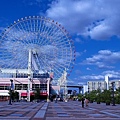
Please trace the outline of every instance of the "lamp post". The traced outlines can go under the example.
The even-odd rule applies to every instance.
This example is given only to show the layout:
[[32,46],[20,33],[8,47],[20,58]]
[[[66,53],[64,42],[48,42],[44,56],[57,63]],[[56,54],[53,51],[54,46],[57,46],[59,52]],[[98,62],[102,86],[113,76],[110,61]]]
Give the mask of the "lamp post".
[[113,106],[115,106],[115,102],[114,91],[115,82],[110,83],[112,84],[112,102]]
[[90,89],[88,85],[88,93],[88,95],[90,91],[89,90]]
[[89,92],[90,87],[89,86],[89,82],[87,83],[88,89],[88,95],[90,91]]
[[10,94],[9,105],[12,105],[11,101],[12,99],[12,91],[13,81],[14,80],[10,79],[11,84],[10,87]]

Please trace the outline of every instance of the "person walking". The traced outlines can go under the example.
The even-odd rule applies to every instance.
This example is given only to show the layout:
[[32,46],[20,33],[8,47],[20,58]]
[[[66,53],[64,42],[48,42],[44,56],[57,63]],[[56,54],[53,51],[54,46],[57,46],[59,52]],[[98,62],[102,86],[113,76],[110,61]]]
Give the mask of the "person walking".
[[82,108],[84,108],[84,98],[82,96]]
[[87,108],[89,101],[86,97],[85,99],[85,104]]

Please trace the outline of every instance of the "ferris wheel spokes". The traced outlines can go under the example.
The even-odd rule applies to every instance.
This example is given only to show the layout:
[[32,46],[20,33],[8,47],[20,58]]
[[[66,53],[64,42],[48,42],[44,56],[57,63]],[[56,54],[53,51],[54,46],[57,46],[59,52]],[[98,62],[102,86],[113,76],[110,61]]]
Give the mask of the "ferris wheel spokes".
[[3,53],[3,55],[0,55],[0,65],[5,69],[9,68],[12,69],[14,68],[19,69],[24,69],[28,68],[29,51],[31,48],[32,61],[32,65],[31,69],[35,70],[50,71],[51,68],[54,73],[54,79],[58,79],[63,73],[65,69],[66,68],[71,69],[71,64],[72,66],[75,58],[74,48],[68,33],[62,26],[53,20],[48,19],[44,17],[34,16],[30,16],[28,17],[22,18],[17,21],[5,30],[3,35],[1,37],[1,44],[0,53]]

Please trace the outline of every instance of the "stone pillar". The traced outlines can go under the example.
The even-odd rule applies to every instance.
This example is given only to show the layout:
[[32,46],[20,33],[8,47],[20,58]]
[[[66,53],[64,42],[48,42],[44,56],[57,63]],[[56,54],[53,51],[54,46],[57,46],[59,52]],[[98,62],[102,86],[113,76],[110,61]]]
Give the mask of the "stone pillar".
[[50,78],[47,78],[47,102],[49,102],[49,92],[50,82]]

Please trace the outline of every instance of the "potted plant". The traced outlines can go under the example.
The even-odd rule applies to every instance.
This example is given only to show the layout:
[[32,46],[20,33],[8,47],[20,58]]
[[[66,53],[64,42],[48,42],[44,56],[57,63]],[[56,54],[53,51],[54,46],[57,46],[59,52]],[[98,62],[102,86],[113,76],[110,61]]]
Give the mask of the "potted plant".
[[96,100],[97,104],[100,104],[101,100],[101,97],[99,92],[96,96]]
[[106,105],[110,105],[110,100],[106,100]]
[[98,99],[96,100],[97,104],[100,104],[101,100],[100,102],[100,99]]
[[110,105],[111,99],[111,91],[109,90],[104,90],[103,94],[104,92],[103,97],[103,98],[106,104],[106,105]]

